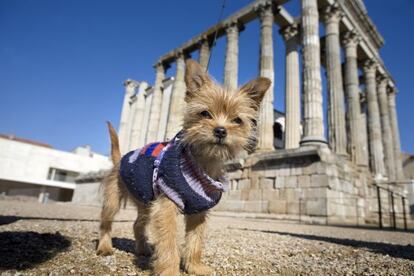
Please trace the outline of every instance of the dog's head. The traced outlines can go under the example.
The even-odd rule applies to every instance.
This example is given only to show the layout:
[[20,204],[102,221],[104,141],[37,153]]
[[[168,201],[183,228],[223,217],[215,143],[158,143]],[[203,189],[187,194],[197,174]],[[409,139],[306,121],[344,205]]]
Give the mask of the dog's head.
[[208,158],[227,160],[232,158],[243,149],[249,151],[256,140],[255,133],[257,120],[260,104],[271,83],[269,79],[260,77],[249,82],[237,90],[230,90],[222,87],[214,82],[198,63],[192,60],[187,60],[186,65],[185,80],[187,89],[185,97],[186,105],[183,127],[185,132],[183,139],[185,143],[190,144],[197,149],[198,153]]

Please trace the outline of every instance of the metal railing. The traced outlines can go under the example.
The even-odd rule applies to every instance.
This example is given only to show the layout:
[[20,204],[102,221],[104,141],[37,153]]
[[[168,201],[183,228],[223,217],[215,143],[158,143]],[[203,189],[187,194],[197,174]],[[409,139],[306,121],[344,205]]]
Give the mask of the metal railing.
[[384,226],[383,222],[383,218],[384,214],[383,215],[382,201],[383,197],[381,195],[381,190],[386,193],[388,197],[389,203],[390,208],[389,209],[390,224],[393,230],[398,230],[397,222],[397,218],[399,214],[395,209],[396,203],[396,199],[401,200],[402,210],[402,214],[403,225],[403,229],[406,230],[408,229],[407,224],[406,201],[406,197],[399,193],[393,191],[388,188],[381,187],[375,184],[376,188],[378,205],[378,213],[379,227],[381,230]]
[[[393,230],[400,230],[408,231],[407,214],[407,199],[404,195],[391,190],[392,189],[381,187],[375,184],[373,196],[361,198],[352,196],[350,197],[331,197],[327,198],[309,197],[303,197],[299,198],[298,218],[299,222],[305,222],[305,217],[311,216],[315,216],[306,212],[306,208],[303,208],[304,204],[309,201],[316,201],[325,200],[326,208],[326,225],[333,225],[335,224],[336,219],[330,221],[328,213],[328,200],[330,204],[334,204],[345,205],[345,207],[355,207],[355,210],[351,212],[352,214],[348,214],[344,216],[354,222],[347,222],[356,226],[361,226],[360,219],[362,218],[361,213],[361,208],[365,209],[366,213],[364,217],[365,219],[369,219],[369,214],[374,215],[377,213],[378,217],[378,228],[382,229],[385,228],[386,220],[389,216],[389,228]],[[361,199],[365,200],[368,205],[363,206],[358,203]],[[375,205],[373,201],[377,201],[377,210],[369,209]],[[351,202],[355,200],[355,204]]]

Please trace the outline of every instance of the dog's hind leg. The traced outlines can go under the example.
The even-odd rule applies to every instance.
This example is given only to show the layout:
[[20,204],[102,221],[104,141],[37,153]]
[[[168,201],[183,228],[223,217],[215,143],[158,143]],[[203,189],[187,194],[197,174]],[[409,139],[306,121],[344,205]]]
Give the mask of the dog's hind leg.
[[104,193],[103,204],[101,213],[100,232],[100,237],[97,252],[98,255],[110,255],[113,253],[111,235],[112,224],[114,217],[119,210],[121,204],[121,200],[123,196],[119,182],[118,169],[119,168],[115,167],[106,178],[104,184]]
[[185,240],[184,257],[184,267],[187,273],[191,274],[202,275],[209,275],[213,273],[212,269],[201,262],[202,253],[204,242],[204,234],[206,226],[207,213],[203,211],[203,213],[185,216],[186,230]]
[[149,219],[149,207],[144,204],[139,202],[135,202],[137,206],[138,212],[136,221],[135,221],[133,229],[134,229],[135,243],[136,243],[135,247],[137,255],[139,255],[150,256],[151,252],[150,248],[148,244],[148,240],[146,236],[146,229],[147,223]]
[[154,275],[161,275],[165,276],[170,275],[179,275],[179,269],[180,259],[179,248],[177,240],[177,224],[178,208],[171,200],[163,196],[153,202],[150,209],[150,219],[149,224],[151,235],[151,240],[154,244],[154,259],[153,261]]

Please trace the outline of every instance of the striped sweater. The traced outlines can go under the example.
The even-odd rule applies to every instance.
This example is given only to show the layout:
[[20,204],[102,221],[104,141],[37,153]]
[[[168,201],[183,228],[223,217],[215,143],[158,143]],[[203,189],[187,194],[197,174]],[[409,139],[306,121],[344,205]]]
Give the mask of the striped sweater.
[[128,190],[135,198],[144,203],[148,204],[162,194],[166,196],[176,204],[183,213],[188,214],[193,214],[208,210],[216,205],[219,201],[223,192],[227,187],[227,181],[224,176],[217,180],[213,179],[204,172],[197,164],[191,154],[191,149],[180,142],[180,132],[176,137],[169,142],[158,143],[158,142],[149,144],[140,149],[127,153],[121,160],[120,171],[120,175]]

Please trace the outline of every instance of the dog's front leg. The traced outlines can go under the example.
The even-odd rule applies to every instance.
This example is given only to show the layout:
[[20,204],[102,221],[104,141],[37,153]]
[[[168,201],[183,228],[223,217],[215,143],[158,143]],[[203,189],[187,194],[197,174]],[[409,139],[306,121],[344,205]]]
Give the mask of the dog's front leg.
[[212,274],[213,270],[209,267],[201,263],[202,252],[204,243],[204,234],[206,226],[207,212],[204,212],[199,214],[189,215],[185,216],[186,224],[185,249],[184,264],[185,269],[189,274],[206,275]]
[[165,197],[161,197],[152,203],[150,214],[150,228],[154,245],[154,259],[153,266],[155,275],[161,275],[165,276],[174,275],[179,275],[179,266],[180,260],[179,249],[177,239],[177,220],[178,210],[176,205],[172,201]]

